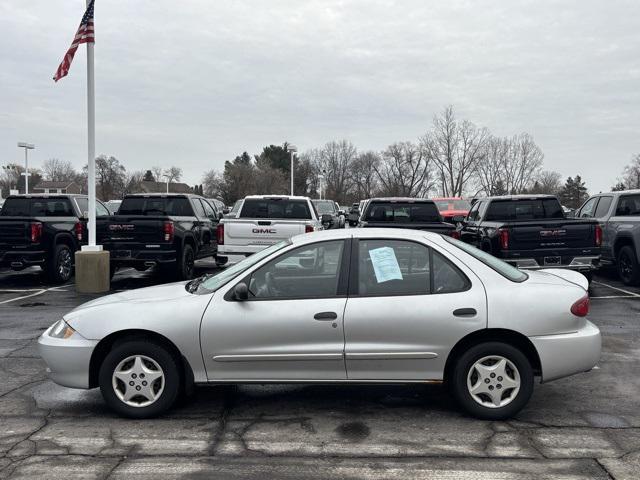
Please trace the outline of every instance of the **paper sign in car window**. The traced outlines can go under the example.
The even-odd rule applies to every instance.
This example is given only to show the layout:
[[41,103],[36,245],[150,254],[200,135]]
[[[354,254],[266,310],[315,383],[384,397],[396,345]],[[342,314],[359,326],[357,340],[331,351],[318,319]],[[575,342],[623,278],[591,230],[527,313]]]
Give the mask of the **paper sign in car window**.
[[386,282],[392,280],[402,280],[403,278],[394,250],[389,247],[382,247],[368,251],[371,259],[377,282],[380,283]]

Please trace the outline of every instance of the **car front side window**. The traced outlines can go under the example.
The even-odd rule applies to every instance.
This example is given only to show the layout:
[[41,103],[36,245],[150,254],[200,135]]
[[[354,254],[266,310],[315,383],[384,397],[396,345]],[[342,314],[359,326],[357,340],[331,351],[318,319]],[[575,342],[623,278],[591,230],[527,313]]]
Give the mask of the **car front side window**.
[[265,300],[314,298],[325,298],[337,296],[340,277],[344,244],[344,240],[323,242],[302,246],[287,252],[253,272],[249,281],[249,289],[250,299]]

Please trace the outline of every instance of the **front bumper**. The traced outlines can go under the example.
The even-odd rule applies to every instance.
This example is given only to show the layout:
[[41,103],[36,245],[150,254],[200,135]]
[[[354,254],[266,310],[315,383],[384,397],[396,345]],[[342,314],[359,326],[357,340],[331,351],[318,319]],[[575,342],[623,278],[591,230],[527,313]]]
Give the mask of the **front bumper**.
[[537,351],[541,362],[542,372],[542,382],[546,382],[578,373],[589,371],[596,365],[600,358],[601,348],[601,337],[599,328],[587,320],[585,326],[576,332],[561,334],[529,337]]
[[67,387],[89,389],[89,369],[91,356],[98,341],[85,339],[76,332],[73,336],[67,339],[60,339],[49,336],[50,327],[38,338],[38,350],[47,365],[50,378],[57,384]]

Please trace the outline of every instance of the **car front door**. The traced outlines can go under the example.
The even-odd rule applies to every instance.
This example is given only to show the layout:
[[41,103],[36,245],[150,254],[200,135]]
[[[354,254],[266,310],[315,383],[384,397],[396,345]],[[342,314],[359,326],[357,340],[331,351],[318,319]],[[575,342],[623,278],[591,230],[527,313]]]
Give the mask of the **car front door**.
[[[297,247],[282,254],[240,279],[233,280],[225,293],[217,293],[204,314],[201,327],[201,346],[209,380],[268,381],[345,380],[346,376],[344,357],[344,330],[343,317],[346,300],[350,246],[350,239],[320,242]],[[249,298],[240,302],[233,295],[237,283],[245,283],[249,289]]]
[[345,311],[345,354],[348,380],[441,380],[448,353],[455,343],[469,333],[486,327],[486,298],[484,288],[478,278],[465,265],[458,265],[444,253],[423,243],[391,239],[362,239],[354,244],[354,255],[351,266],[350,294]]

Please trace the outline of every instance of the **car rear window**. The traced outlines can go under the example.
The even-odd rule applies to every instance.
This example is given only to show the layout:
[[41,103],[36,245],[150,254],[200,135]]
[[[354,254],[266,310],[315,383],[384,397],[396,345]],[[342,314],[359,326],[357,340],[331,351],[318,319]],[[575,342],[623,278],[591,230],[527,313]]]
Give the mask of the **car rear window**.
[[297,200],[282,198],[277,198],[273,199],[245,199],[240,213],[239,218],[257,218],[280,219],[310,219],[312,218],[310,209],[306,200]]
[[446,241],[457,247],[478,260],[504,277],[511,281],[519,283],[528,279],[528,275],[517,268],[501,260],[486,252],[461,241],[452,238],[452,237],[442,236]]
[[472,207],[469,201],[461,199],[452,199],[450,200],[434,200],[437,206],[440,211],[461,210],[465,210],[467,211]]
[[194,216],[193,210],[187,197],[125,197],[122,202],[118,210],[118,215],[137,215],[154,216],[158,215],[175,216]]
[[75,213],[68,198],[10,198],[6,200],[0,213],[1,216],[22,216],[45,217],[62,217],[75,216]]
[[431,202],[409,203],[382,203],[374,202],[369,205],[364,219],[373,222],[386,222],[405,223],[418,222],[422,223],[433,222],[441,222],[442,220],[439,212],[435,204]]
[[564,213],[558,200],[554,198],[546,199],[501,200],[495,200],[490,203],[486,217],[486,221],[523,221],[541,219],[555,219],[564,218]]
[[313,204],[315,208],[319,214],[333,214],[336,212],[335,203],[331,201],[313,201]]

